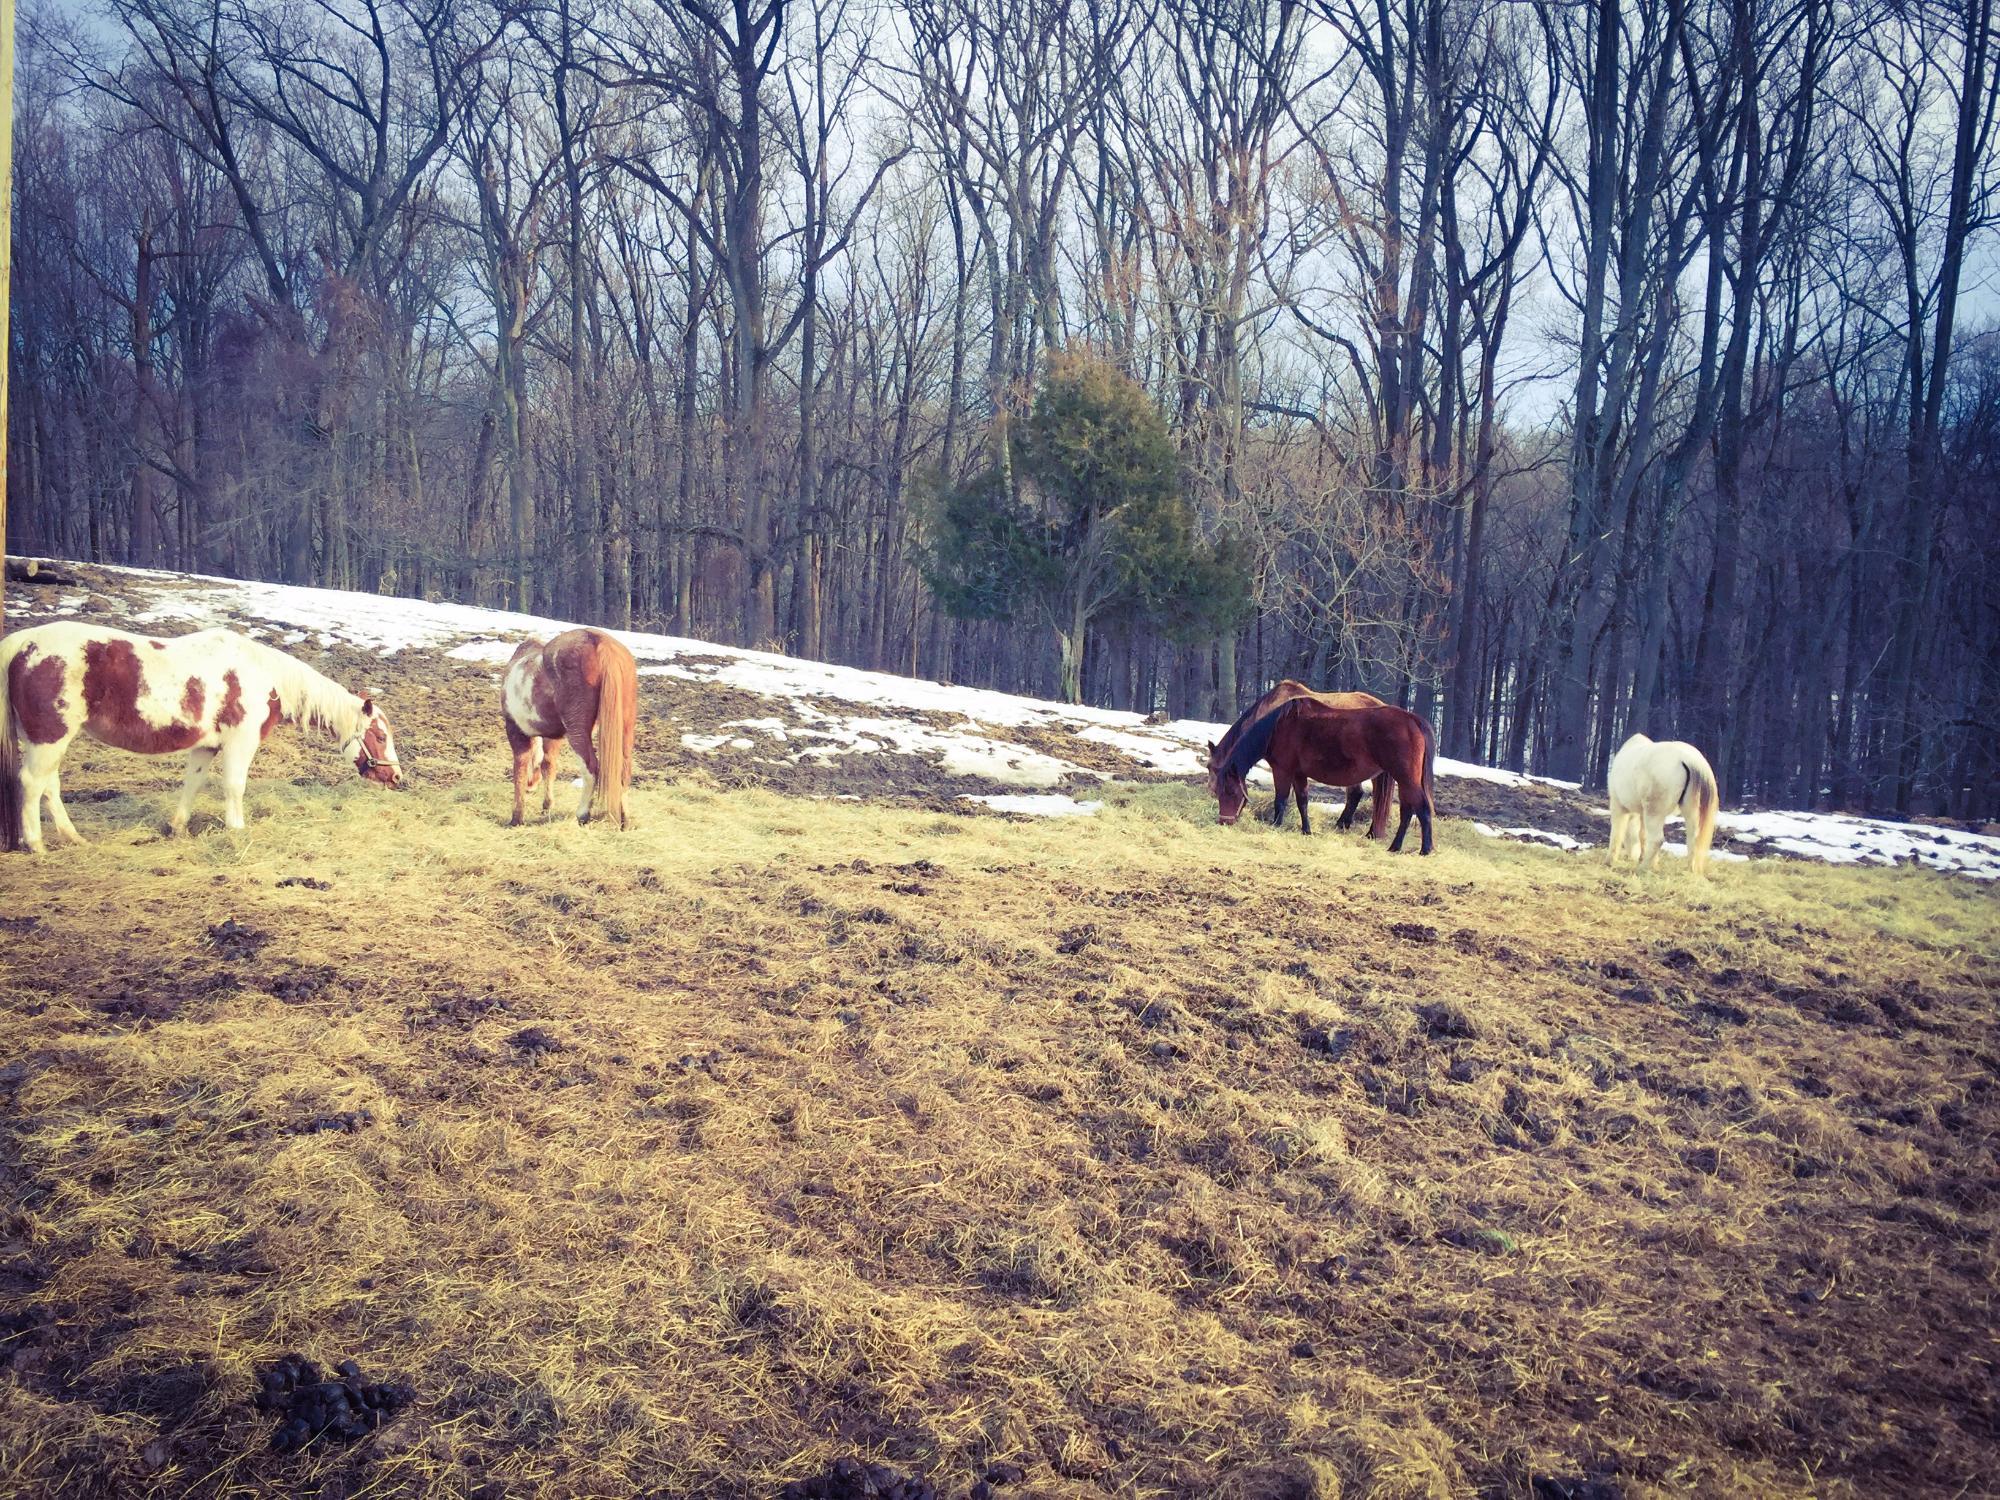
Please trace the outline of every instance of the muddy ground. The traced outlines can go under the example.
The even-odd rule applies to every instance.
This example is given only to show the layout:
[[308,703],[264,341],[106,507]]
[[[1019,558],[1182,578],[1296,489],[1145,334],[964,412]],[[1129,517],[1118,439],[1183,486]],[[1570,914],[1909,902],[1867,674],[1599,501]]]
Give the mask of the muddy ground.
[[[1451,782],[1436,858],[1394,857],[1362,839],[1218,828],[1198,787],[1093,782],[1105,812],[1057,824],[968,814],[950,779],[869,798],[868,785],[678,750],[678,735],[773,712],[700,685],[645,678],[649,749],[630,834],[560,819],[512,831],[489,669],[407,653],[384,663],[334,652],[329,667],[392,702],[415,790],[380,792],[286,730],[258,758],[247,832],[161,838],[173,767],[83,749],[65,782],[91,847],[0,863],[0,1494],[70,1496],[772,1496],[866,1459],[953,1496],[1154,1497],[1948,1496],[1990,1493],[2000,1446],[1992,1331],[2000,1196],[1992,892],[1920,871],[1843,871],[1775,861],[1653,880],[1476,836],[1463,822],[1479,784]],[[293,1353],[411,1394],[366,1436],[280,1452],[259,1376]],[[1487,803],[1491,823],[1552,825]]]

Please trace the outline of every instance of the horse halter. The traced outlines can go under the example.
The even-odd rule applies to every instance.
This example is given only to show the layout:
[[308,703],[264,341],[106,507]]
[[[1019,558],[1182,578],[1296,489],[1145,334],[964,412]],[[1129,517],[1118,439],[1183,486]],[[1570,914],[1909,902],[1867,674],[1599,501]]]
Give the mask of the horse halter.
[[372,717],[342,745],[342,756],[353,758],[359,774],[364,776],[379,766],[389,766],[400,772],[400,759],[393,753],[383,757],[376,757],[367,747],[367,732],[376,722],[376,717]]
[[354,758],[361,774],[365,775],[378,766],[388,766],[400,770],[400,759],[394,756],[377,758],[368,751],[363,740],[352,741],[356,748]]

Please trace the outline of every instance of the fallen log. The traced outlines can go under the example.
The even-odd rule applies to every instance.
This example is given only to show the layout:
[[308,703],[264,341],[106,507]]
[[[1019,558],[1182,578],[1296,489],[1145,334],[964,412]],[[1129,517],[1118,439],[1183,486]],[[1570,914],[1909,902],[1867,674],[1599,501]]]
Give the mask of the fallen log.
[[5,578],[11,582],[52,586],[74,586],[83,583],[78,576],[56,564],[34,559],[10,558],[5,560]]

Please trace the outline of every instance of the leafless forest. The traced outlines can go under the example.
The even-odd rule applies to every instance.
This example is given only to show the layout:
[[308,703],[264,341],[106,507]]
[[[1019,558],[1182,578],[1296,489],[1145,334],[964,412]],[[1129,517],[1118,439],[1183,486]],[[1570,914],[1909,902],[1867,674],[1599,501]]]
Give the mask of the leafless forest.
[[44,0],[24,17],[18,98],[10,544],[16,549],[513,606],[1114,705],[1223,717],[1278,674],[1381,693],[1435,716],[1446,752],[1593,782],[1630,728],[1708,745],[1729,793],[1784,804],[1983,814],[2000,804],[2000,341],[1991,329],[1998,38],[1992,0],[349,0]]

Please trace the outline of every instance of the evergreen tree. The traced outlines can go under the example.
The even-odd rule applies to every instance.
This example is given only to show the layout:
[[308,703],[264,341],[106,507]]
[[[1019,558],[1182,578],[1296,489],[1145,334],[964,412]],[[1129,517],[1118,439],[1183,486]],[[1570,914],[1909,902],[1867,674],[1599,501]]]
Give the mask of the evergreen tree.
[[1053,361],[1029,416],[1010,436],[1014,494],[1008,494],[1008,466],[997,463],[942,497],[926,572],[943,607],[960,618],[1032,619],[1052,631],[1063,701],[1080,702],[1084,647],[1092,624],[1115,610],[1151,617],[1191,637],[1235,622],[1247,602],[1245,571],[1235,548],[1204,545],[1195,529],[1166,424],[1139,386],[1109,364],[1085,354],[1066,354]]

